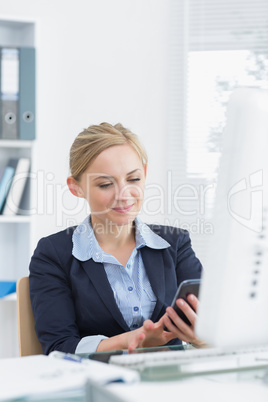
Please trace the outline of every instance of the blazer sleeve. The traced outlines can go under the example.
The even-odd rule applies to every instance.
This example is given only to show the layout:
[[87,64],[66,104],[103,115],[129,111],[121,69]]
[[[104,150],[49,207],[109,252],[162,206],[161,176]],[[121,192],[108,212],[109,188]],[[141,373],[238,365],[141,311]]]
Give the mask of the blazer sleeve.
[[[72,296],[72,292],[68,276],[68,266],[71,262],[61,260],[54,246],[54,242],[48,237],[40,240],[30,262],[30,273],[29,277],[30,285],[30,294],[35,322],[35,327],[38,338],[45,354],[49,354],[53,350],[74,353],[77,345],[81,339],[76,321],[75,309]],[[70,252],[70,261],[72,256]]]

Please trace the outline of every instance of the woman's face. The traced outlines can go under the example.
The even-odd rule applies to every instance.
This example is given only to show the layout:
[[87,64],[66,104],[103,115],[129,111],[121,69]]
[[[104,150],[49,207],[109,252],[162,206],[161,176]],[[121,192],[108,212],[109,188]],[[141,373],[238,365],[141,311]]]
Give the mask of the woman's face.
[[82,195],[88,202],[90,207],[92,223],[107,223],[121,226],[131,223],[136,217],[140,210],[142,205],[145,181],[145,169],[136,151],[130,145],[113,146],[101,152],[82,175],[79,184]]

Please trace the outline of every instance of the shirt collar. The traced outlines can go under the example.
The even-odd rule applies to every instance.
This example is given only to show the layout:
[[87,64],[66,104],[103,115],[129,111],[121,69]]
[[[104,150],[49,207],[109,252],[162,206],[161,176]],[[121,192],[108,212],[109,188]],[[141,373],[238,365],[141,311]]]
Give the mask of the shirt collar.
[[170,247],[170,244],[165,240],[154,232],[152,231],[150,227],[139,218],[138,217],[135,219],[136,233],[136,248],[138,249],[142,247],[146,246],[153,249],[164,249]]
[[[99,255],[99,262],[102,262],[103,251],[99,245],[95,237],[93,229],[90,222],[90,216],[88,216],[75,230],[72,237],[73,244],[73,248],[72,253],[74,257],[81,261],[86,261],[90,259]],[[169,243],[161,237],[152,231],[148,225],[143,222],[140,218],[135,219],[136,232],[136,250],[146,246],[153,249],[164,249],[170,247]]]

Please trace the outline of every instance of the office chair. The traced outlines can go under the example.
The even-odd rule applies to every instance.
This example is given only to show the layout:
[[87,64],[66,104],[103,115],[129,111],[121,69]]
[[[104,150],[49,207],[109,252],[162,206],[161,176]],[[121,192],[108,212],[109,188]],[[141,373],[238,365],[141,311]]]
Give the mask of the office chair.
[[17,307],[18,327],[19,349],[19,356],[26,356],[39,354],[43,354],[42,348],[40,343],[37,337],[34,326],[35,325],[34,320],[30,298],[29,283],[29,277],[23,277],[18,280],[17,285]]

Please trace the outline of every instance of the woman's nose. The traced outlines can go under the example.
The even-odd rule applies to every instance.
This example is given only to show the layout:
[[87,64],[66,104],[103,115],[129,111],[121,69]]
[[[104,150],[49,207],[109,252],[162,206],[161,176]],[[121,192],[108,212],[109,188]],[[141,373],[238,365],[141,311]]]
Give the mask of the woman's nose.
[[124,182],[123,184],[119,185],[117,185],[116,198],[116,200],[126,201],[126,200],[135,198],[136,199],[142,199],[143,197],[143,193],[141,188],[137,185],[133,183],[128,183]]
[[129,185],[125,183],[121,183],[116,186],[116,192],[115,196],[117,200],[126,200],[130,198],[131,196],[131,190]]

